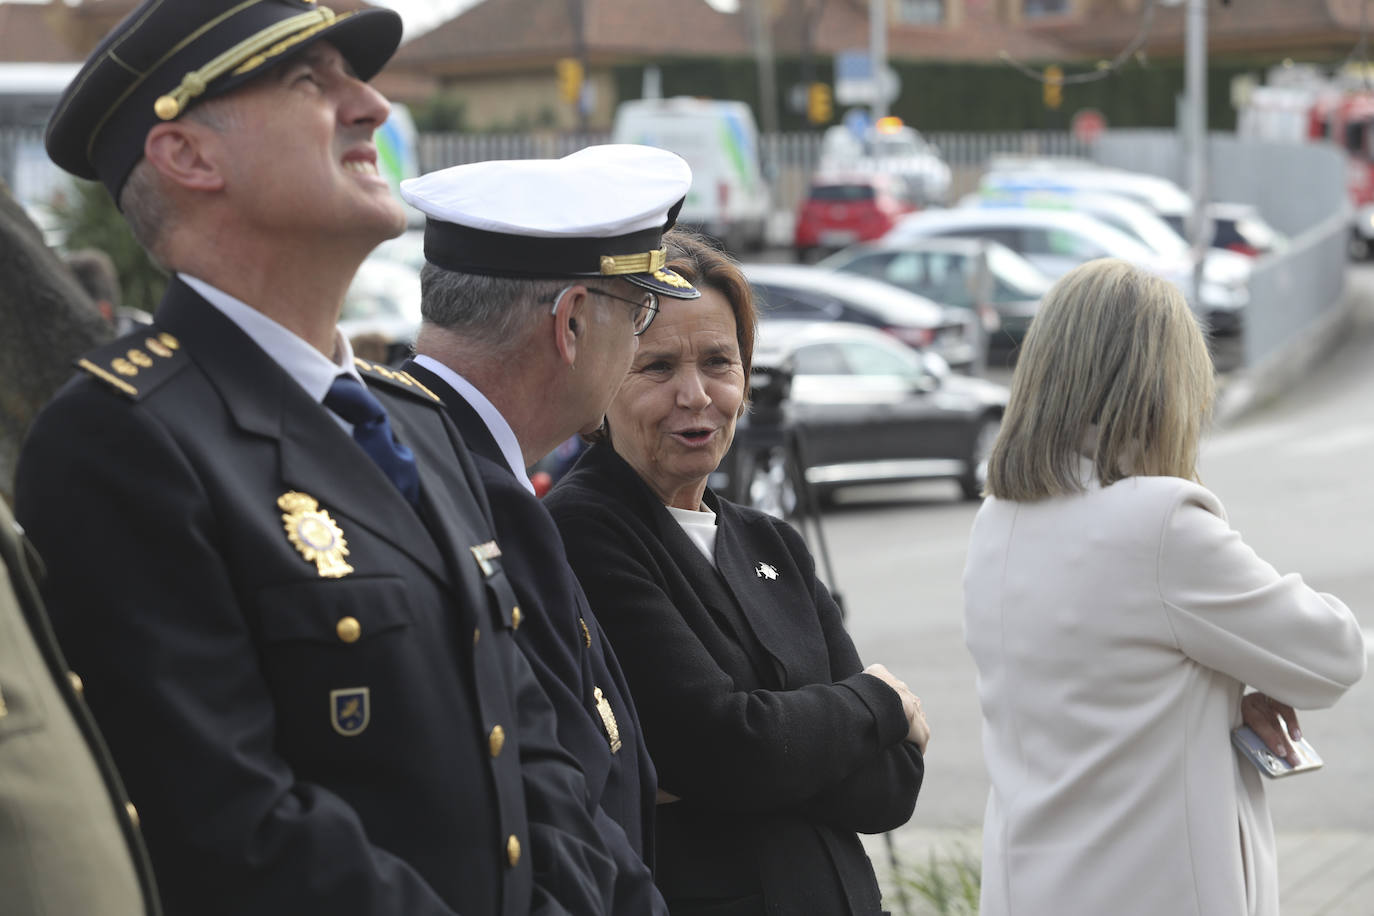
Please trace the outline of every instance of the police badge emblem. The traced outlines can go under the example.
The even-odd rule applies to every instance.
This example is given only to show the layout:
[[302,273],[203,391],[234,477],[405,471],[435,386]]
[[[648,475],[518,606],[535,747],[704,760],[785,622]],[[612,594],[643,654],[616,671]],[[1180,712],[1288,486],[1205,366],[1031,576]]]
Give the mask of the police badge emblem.
[[370,721],[370,689],[366,687],[334,689],[330,693],[330,703],[331,725],[336,732],[345,737],[353,737],[359,735],[367,728]]
[[327,578],[339,578],[355,571],[343,558],[350,553],[342,530],[326,511],[322,510],[315,499],[303,493],[291,491],[280,496],[276,504],[284,511],[281,516],[288,539],[307,561],[315,563],[319,576]]

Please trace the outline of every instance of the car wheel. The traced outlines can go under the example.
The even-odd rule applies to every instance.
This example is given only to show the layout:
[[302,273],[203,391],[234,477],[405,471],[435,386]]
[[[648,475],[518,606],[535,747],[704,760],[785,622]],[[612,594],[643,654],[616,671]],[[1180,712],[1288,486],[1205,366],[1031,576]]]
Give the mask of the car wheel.
[[970,454],[966,460],[966,473],[958,480],[965,500],[981,500],[987,477],[988,459],[1000,429],[1001,418],[997,416],[986,416],[979,423]]
[[782,449],[774,448],[758,456],[752,465],[747,480],[746,498],[748,506],[778,518],[787,518],[796,512],[798,505],[798,490],[792,464]]

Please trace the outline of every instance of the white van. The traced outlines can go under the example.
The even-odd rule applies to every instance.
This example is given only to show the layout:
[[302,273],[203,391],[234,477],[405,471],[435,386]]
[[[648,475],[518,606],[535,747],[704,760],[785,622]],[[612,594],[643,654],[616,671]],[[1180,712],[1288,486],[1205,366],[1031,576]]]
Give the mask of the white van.
[[760,169],[758,132],[750,107],[742,102],[678,97],[669,99],[630,100],[619,104],[613,126],[611,142],[640,144],[667,149],[685,158],[693,172],[692,184],[678,218],[680,224],[693,227],[721,241],[731,251],[756,250],[764,247],[771,206],[769,189]]

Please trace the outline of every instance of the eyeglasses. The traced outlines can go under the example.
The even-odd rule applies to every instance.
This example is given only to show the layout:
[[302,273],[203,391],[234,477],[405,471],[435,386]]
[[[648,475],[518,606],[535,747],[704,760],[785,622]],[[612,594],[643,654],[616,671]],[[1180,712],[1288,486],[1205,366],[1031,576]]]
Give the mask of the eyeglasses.
[[[637,300],[619,296],[596,287],[586,286],[587,292],[601,295],[633,306],[632,321],[634,337],[642,335],[652,323],[658,312],[659,307],[657,294],[647,290]],[[573,288],[571,285],[562,289],[554,299],[553,310],[555,314],[564,295]]]

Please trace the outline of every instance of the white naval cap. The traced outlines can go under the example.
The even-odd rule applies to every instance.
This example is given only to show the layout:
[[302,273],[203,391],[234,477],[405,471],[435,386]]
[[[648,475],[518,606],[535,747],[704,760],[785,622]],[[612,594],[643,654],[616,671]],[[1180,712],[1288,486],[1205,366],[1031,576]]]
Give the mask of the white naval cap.
[[678,274],[665,268],[666,254],[661,235],[674,224],[691,183],[691,167],[677,154],[648,146],[619,144],[587,147],[560,159],[491,161],[455,166],[401,182],[402,198],[427,215],[424,249],[428,262],[454,272],[515,277],[548,278],[619,276],[659,293],[679,298],[696,298],[700,293]]

